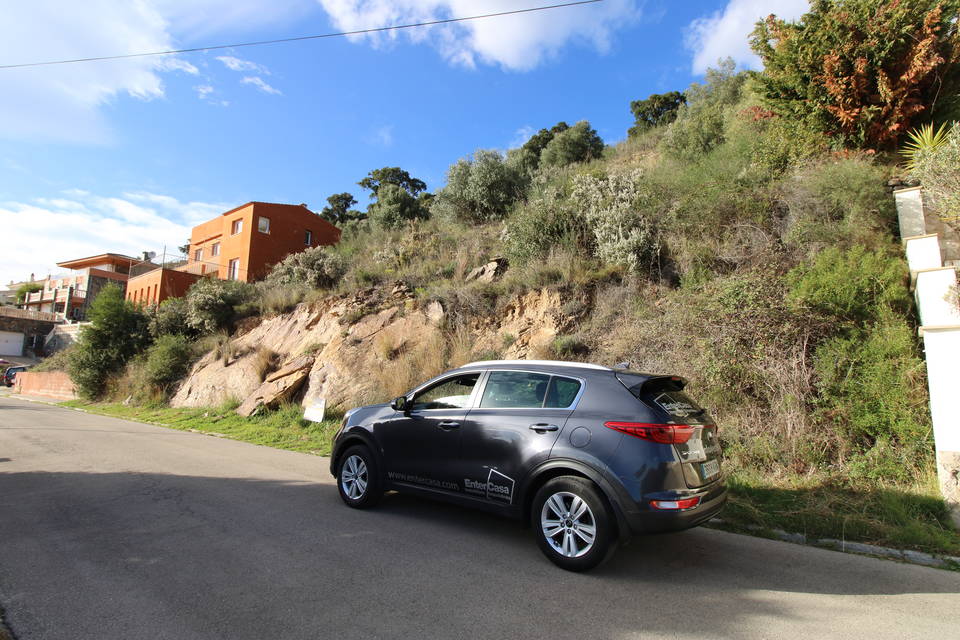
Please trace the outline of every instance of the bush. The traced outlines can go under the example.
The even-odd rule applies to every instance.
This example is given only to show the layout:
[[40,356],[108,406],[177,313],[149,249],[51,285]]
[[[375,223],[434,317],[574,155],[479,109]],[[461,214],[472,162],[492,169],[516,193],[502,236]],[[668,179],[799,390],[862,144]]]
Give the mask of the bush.
[[848,324],[867,323],[874,322],[885,309],[905,313],[909,311],[912,303],[907,286],[907,268],[902,258],[896,257],[886,250],[871,251],[859,245],[846,249],[831,247],[821,252],[812,264],[801,265],[788,274],[790,289],[789,296],[794,302]]
[[638,210],[641,196],[639,184],[641,173],[639,169],[630,174],[601,177],[590,175],[579,175],[574,178],[574,187],[571,197],[575,209],[583,211],[588,226],[594,236],[597,256],[605,263],[624,266],[634,272],[642,272],[656,262],[659,249],[659,238],[651,220]]
[[874,0],[838,0],[812,3],[810,11],[796,21],[783,21],[772,15],[755,26],[750,45],[764,62],[764,71],[755,76],[765,105],[788,120],[806,122],[842,145],[856,147],[889,146],[897,140],[916,118],[925,116],[940,94],[952,97],[957,79],[957,2],[937,0],[912,0],[908,2],[878,2]]
[[147,383],[165,391],[172,385],[181,379],[186,374],[193,357],[193,350],[190,342],[184,335],[161,335],[145,354],[144,367],[145,378]]
[[122,369],[127,361],[149,344],[148,317],[130,301],[125,300],[122,290],[114,285],[105,286],[93,301],[88,312],[89,325],[82,328],[77,343],[71,354],[68,369],[71,378],[83,397],[92,399],[102,395],[108,377]]
[[815,360],[820,409],[823,415],[851,441],[864,450],[885,439],[893,439],[904,445],[927,444],[931,435],[925,387],[924,364],[920,357],[912,327],[901,316],[884,310],[877,321],[866,329],[835,337],[821,344],[816,351]]
[[367,213],[371,222],[380,227],[388,229],[395,229],[412,220],[428,218],[430,214],[423,198],[412,195],[402,187],[391,183],[383,183],[376,193],[377,200],[368,209]]
[[706,75],[706,83],[702,85],[694,83],[686,91],[687,104],[680,107],[675,121],[670,125],[663,142],[666,149],[678,157],[691,160],[696,159],[725,141],[725,123],[729,112],[740,101],[742,89],[746,78],[746,73],[735,73],[735,63],[729,58],[720,62],[718,69],[708,69]]
[[782,198],[788,212],[782,236],[788,244],[809,249],[816,249],[825,245],[874,244],[887,242],[896,216],[894,203],[885,186],[887,173],[885,168],[864,157],[852,157],[807,164],[796,169],[783,183]]
[[150,320],[150,332],[155,337],[166,335],[193,335],[195,332],[191,327],[188,321],[188,302],[185,298],[169,298],[160,303],[153,311]]
[[524,170],[507,163],[499,152],[490,150],[478,150],[469,158],[460,160],[449,168],[447,174],[447,184],[436,196],[435,206],[438,213],[459,221],[473,223],[502,218],[513,203],[522,196],[526,185]]
[[236,280],[221,280],[213,278],[202,278],[191,286],[186,295],[187,305],[187,325],[199,334],[207,334],[229,327],[237,317],[236,307],[250,302],[255,297],[255,289],[252,285]]
[[590,235],[583,212],[576,208],[569,200],[570,182],[565,175],[548,181],[542,174],[534,185],[533,194],[525,204],[517,208],[507,221],[503,239],[504,249],[512,264],[521,265],[547,256],[553,248],[561,246],[589,251],[592,246]]
[[329,250],[325,247],[317,246],[288,256],[272,268],[266,279],[268,285],[293,286],[299,285],[315,289],[329,289],[335,287],[346,271],[346,261],[339,255]]
[[913,166],[912,175],[920,180],[927,194],[932,198],[935,210],[943,219],[954,220],[960,219],[960,123],[953,123],[942,144],[930,148],[921,148],[914,152],[912,162]]
[[540,164],[544,166],[565,166],[571,164],[601,158],[605,147],[603,141],[591,126],[589,122],[584,120],[571,127],[556,134],[544,148],[540,157]]

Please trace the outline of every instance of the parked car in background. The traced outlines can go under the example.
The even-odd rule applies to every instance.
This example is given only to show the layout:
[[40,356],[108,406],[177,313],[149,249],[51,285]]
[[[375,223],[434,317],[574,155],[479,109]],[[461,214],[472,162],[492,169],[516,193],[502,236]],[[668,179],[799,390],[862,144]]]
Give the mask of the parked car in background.
[[726,501],[716,424],[686,393],[686,381],[676,376],[650,374],[581,363],[530,360],[475,362],[445,373],[388,403],[349,410],[334,441],[331,465],[343,502],[358,509],[373,506],[387,489],[443,499],[529,521],[543,554],[563,569],[578,571],[590,569],[611,555],[616,546],[635,534],[687,529],[714,517]]
[[20,365],[8,367],[3,374],[3,382],[5,386],[12,387],[15,383],[15,379],[17,374],[28,369],[28,366],[18,366]]

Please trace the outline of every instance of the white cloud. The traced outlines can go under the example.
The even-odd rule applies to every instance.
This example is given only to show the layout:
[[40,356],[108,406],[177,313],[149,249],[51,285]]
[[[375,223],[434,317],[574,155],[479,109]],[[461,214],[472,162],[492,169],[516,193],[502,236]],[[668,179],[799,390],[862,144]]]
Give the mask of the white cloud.
[[[585,43],[604,53],[610,47],[614,30],[638,19],[641,14],[636,0],[608,0],[600,4],[563,8],[414,29],[404,30],[405,37],[416,43],[429,42],[452,64],[474,67],[478,62],[520,71],[532,69],[556,54],[570,42]],[[488,0],[480,8],[475,0],[318,0],[339,29],[348,31],[448,18],[500,12],[536,6],[532,1],[519,6],[514,0]],[[354,41],[367,41],[377,46],[397,40],[401,35],[396,31],[354,36]]]
[[254,71],[266,75],[270,75],[270,71],[265,67],[259,64],[233,56],[219,56],[215,58],[223,63],[228,69],[235,71]]
[[263,92],[274,95],[282,95],[281,91],[266,83],[263,79],[258,76],[248,76],[243,78],[241,82],[244,84],[251,84]]
[[367,139],[368,143],[381,146],[388,147],[392,145],[394,140],[393,135],[393,125],[386,125],[378,128]]
[[57,262],[107,252],[114,252],[137,256],[143,251],[156,251],[159,255],[165,247],[170,254],[188,238],[192,227],[229,209],[231,205],[222,203],[182,202],[173,197],[145,192],[124,193],[119,197],[103,197],[77,190],[63,191],[63,198],[37,199],[31,202],[0,202],[0,228],[4,229],[5,249],[0,255],[0,282],[18,281],[34,273],[40,277],[62,271],[55,266]]
[[526,143],[538,130],[529,125],[524,125],[515,131],[512,139],[508,144],[508,148],[510,149],[519,147]]
[[209,85],[199,85],[194,87],[194,89],[200,99],[207,99],[215,90],[213,86]]
[[725,8],[710,15],[696,19],[689,25],[686,41],[687,46],[694,54],[692,69],[695,74],[703,74],[708,67],[716,66],[718,59],[730,57],[742,67],[754,69],[760,69],[762,65],[760,59],[750,49],[748,38],[756,23],[772,13],[783,19],[794,20],[801,16],[809,10],[808,0],[730,0]]
[[[185,38],[204,38],[203,42],[192,41],[188,44],[205,44],[219,34],[252,31],[289,20],[317,5],[310,0],[197,0],[86,0],[80,1],[34,0],[3,3],[3,18],[0,22],[0,59],[3,65],[168,50],[182,47]],[[144,57],[0,70],[0,138],[100,143],[111,140],[111,130],[103,107],[124,98],[148,100],[164,96],[163,74],[173,72],[200,75],[199,69],[181,56]]]

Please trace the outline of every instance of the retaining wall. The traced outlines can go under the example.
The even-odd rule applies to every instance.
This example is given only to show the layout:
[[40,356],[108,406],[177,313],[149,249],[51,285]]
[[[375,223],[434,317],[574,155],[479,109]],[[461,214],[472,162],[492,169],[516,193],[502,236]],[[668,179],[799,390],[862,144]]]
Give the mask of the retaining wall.
[[76,389],[66,372],[27,372],[17,373],[14,392],[26,395],[43,397],[60,400],[71,400],[77,398]]

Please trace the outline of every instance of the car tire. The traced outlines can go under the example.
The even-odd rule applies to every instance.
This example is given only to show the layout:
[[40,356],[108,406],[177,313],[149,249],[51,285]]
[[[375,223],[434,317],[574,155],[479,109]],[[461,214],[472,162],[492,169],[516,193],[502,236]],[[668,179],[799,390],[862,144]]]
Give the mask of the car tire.
[[590,570],[609,558],[615,549],[616,542],[615,517],[599,490],[590,480],[576,476],[560,476],[549,481],[537,492],[532,503],[531,524],[541,551],[556,565],[566,570],[577,572]]
[[360,509],[373,507],[379,501],[383,494],[382,484],[379,467],[376,459],[368,447],[363,445],[357,445],[349,448],[339,457],[336,476],[338,491],[345,504],[351,507]]

